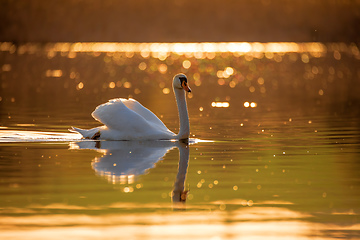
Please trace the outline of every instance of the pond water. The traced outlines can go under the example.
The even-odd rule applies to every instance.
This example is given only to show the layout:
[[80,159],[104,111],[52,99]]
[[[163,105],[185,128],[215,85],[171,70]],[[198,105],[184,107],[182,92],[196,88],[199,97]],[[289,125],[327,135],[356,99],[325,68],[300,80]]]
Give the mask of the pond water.
[[[0,71],[1,77],[0,100],[0,239],[9,239],[129,239],[360,239],[360,107],[360,53],[356,44],[288,43],[171,43],[67,43],[14,45],[10,43],[0,43]],[[187,74],[192,92],[187,95],[191,128],[190,143],[159,141],[99,141],[81,140],[79,136],[67,131],[71,126],[89,128],[101,125],[90,116],[96,106],[116,97],[133,97],[154,112],[172,131],[177,132],[179,124],[175,100],[171,89],[172,77],[179,72]]]

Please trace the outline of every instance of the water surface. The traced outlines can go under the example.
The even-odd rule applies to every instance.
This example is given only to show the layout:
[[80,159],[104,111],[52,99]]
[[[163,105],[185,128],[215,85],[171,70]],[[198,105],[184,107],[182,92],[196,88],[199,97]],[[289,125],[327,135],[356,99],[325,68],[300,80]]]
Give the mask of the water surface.
[[[15,45],[1,42],[0,135],[0,237],[8,239],[63,239],[67,237],[74,239],[122,238],[133,239],[339,239],[360,239],[359,210],[360,130],[359,95],[360,91],[359,50],[355,44],[288,43],[174,44],[117,44],[63,43],[43,45],[35,44]],[[172,76],[179,72],[187,74],[192,91],[188,96],[188,101],[192,138],[189,145],[175,142],[137,142],[85,141],[66,130],[72,126],[88,128],[100,125],[90,115],[96,106],[114,97],[133,97],[150,109],[175,133],[178,128],[177,110],[171,88]]]

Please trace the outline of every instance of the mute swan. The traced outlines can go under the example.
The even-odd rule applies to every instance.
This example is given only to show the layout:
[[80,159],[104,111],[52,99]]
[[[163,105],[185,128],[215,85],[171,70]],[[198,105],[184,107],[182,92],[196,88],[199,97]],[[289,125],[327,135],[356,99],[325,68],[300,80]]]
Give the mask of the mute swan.
[[176,134],[169,130],[159,118],[153,113],[142,105],[137,101],[131,98],[127,99],[121,98],[113,99],[108,102],[98,106],[92,114],[93,118],[105,125],[87,130],[74,127],[69,131],[80,133],[85,138],[99,140],[170,140],[172,139],[181,140],[189,138],[189,120],[187,108],[185,92],[191,92],[187,82],[187,77],[183,74],[176,74],[173,79],[173,89],[177,103],[180,125],[179,133]]

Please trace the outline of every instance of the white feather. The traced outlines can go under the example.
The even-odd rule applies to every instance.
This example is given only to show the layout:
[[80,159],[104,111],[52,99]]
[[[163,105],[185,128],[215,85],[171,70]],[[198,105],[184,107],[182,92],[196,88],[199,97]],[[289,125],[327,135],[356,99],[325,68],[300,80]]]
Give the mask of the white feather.
[[[186,103],[185,92],[180,82],[184,81],[179,78],[186,78],[184,74],[179,74],[174,77],[173,83],[173,87],[177,102],[180,120],[180,131],[177,135],[170,131],[165,125],[157,116],[134,99],[129,99],[119,98],[110,100],[106,103],[100,105],[93,111],[92,115],[94,119],[104,124],[104,126],[98,127],[92,129],[86,130],[72,127],[71,131],[80,133],[84,138],[112,140],[160,140],[181,139],[188,138],[189,134],[189,122]],[[186,90],[190,91],[188,86]]]

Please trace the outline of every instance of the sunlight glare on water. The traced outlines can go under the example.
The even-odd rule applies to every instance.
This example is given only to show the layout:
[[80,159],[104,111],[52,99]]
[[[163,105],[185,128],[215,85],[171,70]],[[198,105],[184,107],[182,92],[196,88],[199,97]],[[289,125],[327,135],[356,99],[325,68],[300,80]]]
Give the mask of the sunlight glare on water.
[[[162,54],[174,53],[181,54],[190,53],[201,56],[202,53],[219,53],[223,52],[238,53],[287,53],[294,52],[298,53],[307,52],[317,55],[326,53],[328,48],[325,44],[316,42],[308,43],[291,43],[287,42],[261,43],[257,42],[253,43],[243,42],[231,42],[217,43],[213,42],[197,43],[95,43],[80,42],[76,43],[49,43],[45,45],[45,50],[50,53],[57,52],[71,52],[75,53],[80,52],[141,52],[145,59],[150,54],[156,54],[158,58],[162,58]],[[29,52],[33,52],[42,49],[42,45],[32,44],[26,44],[19,46],[18,51],[22,54]],[[13,52],[16,48],[11,42],[3,42],[0,46],[0,51],[6,51]],[[329,48],[340,48],[342,52],[349,47],[337,44],[330,44]]]
[[[359,68],[360,54],[357,44],[311,42],[307,43],[278,42],[270,43],[247,42],[201,43],[53,43],[41,44],[34,43],[16,44],[3,41],[0,45],[1,64],[0,110],[0,239],[99,239],[127,238],[126,239],[357,239],[360,235],[359,212],[360,113],[359,109],[360,75]],[[160,118],[171,131],[178,132],[179,122],[171,84],[173,75],[180,72],[186,74],[192,91],[186,95],[191,127],[189,144],[173,141],[96,141],[80,139],[80,135],[67,132],[70,127],[91,128],[101,125],[90,116],[95,107],[117,97],[136,99]]]
[[[48,142],[55,141],[75,141],[81,139],[81,137],[79,134],[69,133],[46,132],[42,131],[29,131],[9,130],[0,130],[0,142],[39,142],[44,141]],[[16,126],[23,127],[31,127],[34,125],[28,124],[19,124]]]

